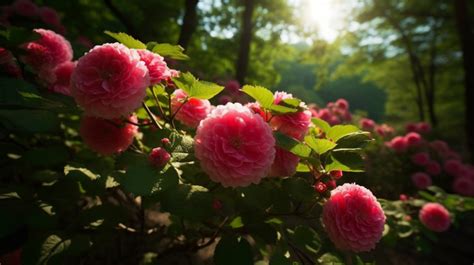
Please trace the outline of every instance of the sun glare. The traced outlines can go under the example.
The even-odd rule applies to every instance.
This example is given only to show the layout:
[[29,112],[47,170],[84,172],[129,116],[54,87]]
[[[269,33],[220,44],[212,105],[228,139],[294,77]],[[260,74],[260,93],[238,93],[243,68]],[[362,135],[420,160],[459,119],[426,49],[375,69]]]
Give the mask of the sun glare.
[[302,14],[302,21],[307,28],[314,29],[320,37],[324,39],[329,41],[333,41],[337,36],[342,23],[341,22],[343,14],[340,3],[338,3],[338,0],[300,0],[300,6]]

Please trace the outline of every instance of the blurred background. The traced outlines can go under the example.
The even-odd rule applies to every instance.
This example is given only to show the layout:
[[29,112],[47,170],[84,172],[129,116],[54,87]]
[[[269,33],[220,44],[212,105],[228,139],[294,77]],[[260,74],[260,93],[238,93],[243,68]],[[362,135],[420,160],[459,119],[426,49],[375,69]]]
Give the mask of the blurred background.
[[407,122],[426,121],[431,124],[437,137],[450,142],[465,154],[474,149],[474,112],[472,104],[474,90],[473,21],[474,0],[438,0],[424,1],[402,0],[145,0],[138,1],[123,0],[45,0],[35,2],[58,10],[66,30],[65,35],[73,43],[76,59],[93,45],[112,41],[102,32],[106,30],[126,32],[145,42],[152,41],[182,45],[191,59],[183,63],[168,62],[178,70],[190,70],[202,79],[223,83],[235,80],[242,84],[258,84],[273,90],[286,90],[309,103],[315,103],[322,106],[339,98],[347,99],[355,113],[401,128]]

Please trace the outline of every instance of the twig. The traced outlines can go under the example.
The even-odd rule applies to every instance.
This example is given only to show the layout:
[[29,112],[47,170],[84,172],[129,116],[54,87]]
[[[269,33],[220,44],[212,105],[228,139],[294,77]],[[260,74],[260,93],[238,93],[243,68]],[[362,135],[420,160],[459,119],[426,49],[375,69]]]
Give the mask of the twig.
[[155,125],[156,126],[160,129],[163,129],[161,125],[158,122],[153,114],[149,108],[144,101],[143,103],[142,101],[142,105],[151,119]]

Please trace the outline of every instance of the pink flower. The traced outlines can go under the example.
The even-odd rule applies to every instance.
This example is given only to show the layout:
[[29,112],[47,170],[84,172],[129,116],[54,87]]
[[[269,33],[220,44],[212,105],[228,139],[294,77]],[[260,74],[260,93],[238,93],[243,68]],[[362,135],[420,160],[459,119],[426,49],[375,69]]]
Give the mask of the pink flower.
[[22,58],[24,62],[31,66],[36,72],[44,71],[47,69],[52,69],[64,62],[72,60],[73,52],[70,43],[60,35],[50,30],[40,29],[35,29],[34,31],[42,36],[38,39],[22,46],[25,50],[25,54]]
[[419,213],[419,218],[422,224],[429,229],[436,232],[443,232],[449,229],[451,222],[449,211],[442,205],[438,203],[426,203],[421,209]]
[[220,105],[224,105],[228,103],[228,102],[232,102],[232,98],[230,96],[226,95],[221,95],[220,97],[219,95],[218,101]]
[[73,62],[69,61],[59,64],[53,71],[52,76],[53,78],[51,84],[50,82],[49,90],[54,92],[63,94],[69,96],[71,95],[71,91],[70,82],[72,74],[76,66],[77,62]]
[[416,125],[416,130],[417,132],[422,134],[426,134],[431,132],[431,128],[432,129],[430,124],[426,122],[421,122]]
[[379,241],[382,235],[386,218],[380,204],[370,190],[358,185],[347,183],[338,187],[331,192],[331,196],[323,207],[323,223],[331,241],[341,250],[348,250],[356,252],[368,251],[375,248],[375,244]]
[[232,187],[247,186],[253,183],[258,184],[262,178],[266,176],[270,169],[275,157],[275,139],[273,138],[272,131],[268,124],[259,115],[252,112],[247,108],[238,103],[228,103],[224,105],[217,106],[200,124],[197,130],[195,138],[195,154],[199,161],[202,168],[209,176],[213,181],[221,183],[225,187]]
[[275,158],[271,167],[269,175],[271,177],[280,177],[291,176],[295,174],[297,166],[299,161],[299,157],[290,152],[279,147],[275,147],[276,151],[275,154]]
[[338,99],[335,103],[335,105],[339,108],[344,110],[348,110],[349,108],[349,104],[347,100],[340,98],[342,99]]
[[408,146],[408,147],[417,146],[422,143],[422,138],[418,133],[414,132],[410,132],[405,136],[406,142]]
[[[311,124],[311,118],[312,116],[309,110],[299,111],[300,112],[285,114],[272,117],[271,124],[274,129],[286,135],[297,139],[302,140],[306,134]],[[292,98],[292,95],[284,92],[280,92],[276,91],[274,97],[274,104],[279,104],[282,100]]]
[[451,159],[444,162],[444,169],[449,175],[454,176],[458,176],[462,169],[463,165],[459,160]]
[[0,71],[4,71],[7,75],[19,78],[23,75],[22,74],[21,70],[16,61],[12,53],[4,48],[0,47]]
[[234,95],[239,94],[240,92],[241,85],[240,84],[237,80],[229,80],[225,85],[225,90],[228,91],[229,94]]
[[432,181],[430,176],[427,174],[423,172],[418,172],[414,174],[411,177],[413,184],[419,189],[424,189],[432,185]]
[[406,150],[407,146],[407,142],[405,137],[397,136],[387,143],[387,146],[397,152],[402,152]]
[[361,128],[364,130],[373,130],[375,126],[375,122],[373,120],[366,118],[362,118],[359,123]]
[[409,123],[407,124],[406,124],[405,128],[407,133],[410,132],[416,132],[417,130],[417,124],[415,123]]
[[430,143],[430,145],[433,149],[439,153],[443,153],[449,151],[450,149],[447,143],[443,141],[439,140],[435,140]]
[[330,176],[337,180],[341,178],[343,175],[343,174],[342,170],[334,170],[330,171]]
[[47,7],[43,7],[39,9],[39,14],[42,21],[43,22],[46,24],[54,26],[58,26],[61,25],[60,18],[58,14],[54,9]]
[[150,163],[155,167],[159,168],[163,168],[169,161],[171,157],[171,156],[164,148],[158,147],[157,148],[153,148],[148,157]]
[[77,102],[87,113],[91,115],[108,119],[126,116],[139,107],[146,94],[146,88],[149,84],[149,74],[144,62],[141,61],[138,53],[134,50],[129,49],[123,45],[118,43],[113,43],[95,47],[78,60],[77,66],[72,75],[72,94]]
[[[111,120],[106,120],[90,116],[83,116],[81,120],[80,129],[80,134],[85,143],[93,150],[103,155],[110,155],[124,151],[132,144],[134,136],[138,130],[137,126],[124,122],[119,119]],[[136,123],[137,119],[135,115],[133,115],[128,118],[129,121]]]
[[259,115],[266,121],[270,120],[271,116],[270,112],[265,112],[261,107],[258,102],[250,102],[245,105],[245,107],[249,108],[252,112]]
[[142,49],[136,50],[140,56],[140,58],[145,64],[148,69],[150,78],[150,85],[154,85],[159,83],[161,81],[167,79],[169,74],[167,65],[163,57],[155,53]]
[[332,115],[327,122],[331,125],[333,125],[331,126],[337,125],[341,123],[341,119],[338,116]]
[[425,168],[426,172],[432,175],[439,175],[441,172],[441,167],[438,162],[434,161],[432,161],[428,163]]
[[400,194],[399,197],[400,201],[407,201],[408,200],[408,196],[405,194]]
[[172,98],[171,103],[172,112],[176,114],[175,118],[185,125],[192,128],[196,128],[199,124],[200,121],[204,119],[208,115],[211,110],[211,103],[207,100],[203,100],[195,98],[188,98],[186,103],[185,100],[187,95],[182,89],[177,89],[173,94]]
[[421,153],[417,153],[412,156],[411,155],[411,160],[414,164],[418,165],[423,166],[427,165],[430,161],[430,155],[426,152],[419,152]]
[[465,196],[474,196],[474,180],[470,178],[467,176],[457,177],[453,182],[452,187],[453,191],[457,193],[458,194]]
[[320,109],[316,117],[318,117],[318,118],[326,121],[330,121],[329,120],[331,116],[331,115],[328,109]]
[[39,9],[37,5],[31,1],[29,0],[16,0],[12,5],[13,10],[19,15],[27,17],[35,17],[38,15]]

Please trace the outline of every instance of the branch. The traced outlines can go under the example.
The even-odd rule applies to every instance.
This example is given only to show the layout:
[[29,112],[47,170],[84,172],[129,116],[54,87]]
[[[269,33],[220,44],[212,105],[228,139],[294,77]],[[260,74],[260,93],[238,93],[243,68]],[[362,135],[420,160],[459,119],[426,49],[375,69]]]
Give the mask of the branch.
[[112,13],[125,27],[128,33],[135,37],[140,37],[140,33],[139,35],[138,32],[135,28],[133,24],[129,21],[125,15],[121,13],[121,12],[112,2],[112,0],[104,0],[104,2],[107,7]]

